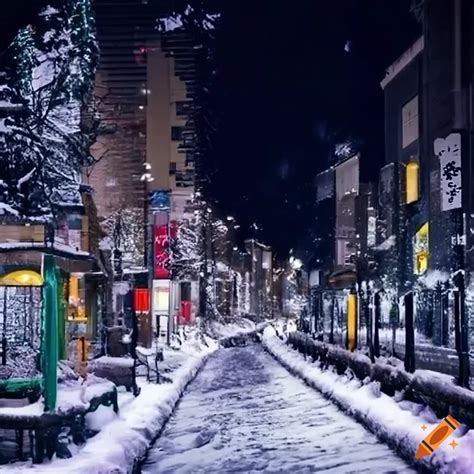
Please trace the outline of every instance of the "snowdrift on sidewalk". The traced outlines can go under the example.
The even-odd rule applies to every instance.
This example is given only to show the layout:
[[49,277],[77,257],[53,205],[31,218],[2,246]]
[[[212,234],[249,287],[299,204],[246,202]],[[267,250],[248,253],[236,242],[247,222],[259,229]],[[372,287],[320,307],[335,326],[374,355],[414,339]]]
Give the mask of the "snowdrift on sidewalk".
[[[264,332],[262,343],[268,351],[294,374],[335,402],[344,410],[356,418],[381,439],[400,452],[407,460],[414,462],[417,448],[424,436],[421,426],[426,425],[428,434],[440,421],[429,408],[407,401],[398,402],[380,391],[380,385],[376,382],[362,383],[356,378],[345,375],[341,376],[330,370],[321,370],[318,363],[309,358],[305,359],[302,355],[288,346],[276,336],[273,328],[267,327]],[[466,474],[472,471],[474,463],[474,432],[470,431],[461,436],[463,430],[459,430],[453,435],[460,444],[454,451],[446,442],[433,454],[418,461],[416,465],[441,473]]]

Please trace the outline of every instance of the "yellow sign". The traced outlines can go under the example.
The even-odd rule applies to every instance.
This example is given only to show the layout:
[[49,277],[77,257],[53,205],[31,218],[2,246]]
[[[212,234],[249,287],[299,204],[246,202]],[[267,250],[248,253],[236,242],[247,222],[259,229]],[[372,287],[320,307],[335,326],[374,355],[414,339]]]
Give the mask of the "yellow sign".
[[347,335],[348,349],[352,352],[356,349],[357,345],[357,294],[349,294],[347,301]]

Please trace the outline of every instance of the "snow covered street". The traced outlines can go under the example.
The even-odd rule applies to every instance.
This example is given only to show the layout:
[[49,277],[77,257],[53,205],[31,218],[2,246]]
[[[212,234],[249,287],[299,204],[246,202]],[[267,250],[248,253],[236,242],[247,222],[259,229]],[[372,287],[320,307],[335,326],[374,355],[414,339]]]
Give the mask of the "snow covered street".
[[204,367],[187,389],[176,410],[150,452],[142,468],[145,473],[262,472],[413,472],[411,468],[392,451],[321,395],[290,374],[258,344],[242,348],[222,349],[211,355]]

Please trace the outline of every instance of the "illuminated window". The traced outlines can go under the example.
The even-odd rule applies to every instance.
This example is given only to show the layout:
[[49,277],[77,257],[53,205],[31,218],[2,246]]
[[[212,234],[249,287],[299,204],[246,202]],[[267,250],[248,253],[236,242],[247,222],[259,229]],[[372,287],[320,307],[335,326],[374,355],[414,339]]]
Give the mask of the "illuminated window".
[[419,198],[419,166],[418,162],[414,161],[410,161],[406,166],[406,203],[408,204],[417,201]]
[[154,311],[158,311],[163,312],[169,311],[169,287],[155,287],[153,290],[154,301],[153,302],[153,307]]
[[37,273],[33,271],[29,270],[20,270],[9,273],[0,279],[0,286],[41,286],[43,283],[43,278]]
[[426,272],[428,268],[429,256],[429,223],[424,223],[419,229],[416,233],[414,237],[413,247],[414,255],[414,273],[418,275],[422,275]]
[[418,139],[419,135],[418,114],[418,96],[416,96],[405,104],[402,108],[402,147],[405,148],[406,147]]
[[86,294],[85,280],[82,274],[75,273],[77,274],[71,274],[69,278],[69,293],[68,316],[68,320],[81,320],[83,321],[87,319],[86,308],[85,302]]

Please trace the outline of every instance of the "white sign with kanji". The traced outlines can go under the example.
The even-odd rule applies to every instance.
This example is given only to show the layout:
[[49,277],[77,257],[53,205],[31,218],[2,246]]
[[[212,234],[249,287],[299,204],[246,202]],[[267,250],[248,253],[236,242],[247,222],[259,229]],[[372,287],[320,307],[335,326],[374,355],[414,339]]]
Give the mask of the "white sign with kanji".
[[445,138],[439,138],[434,141],[434,151],[440,161],[440,176],[441,198],[441,210],[446,211],[456,209],[462,207],[462,185],[461,162],[461,133],[452,133]]

